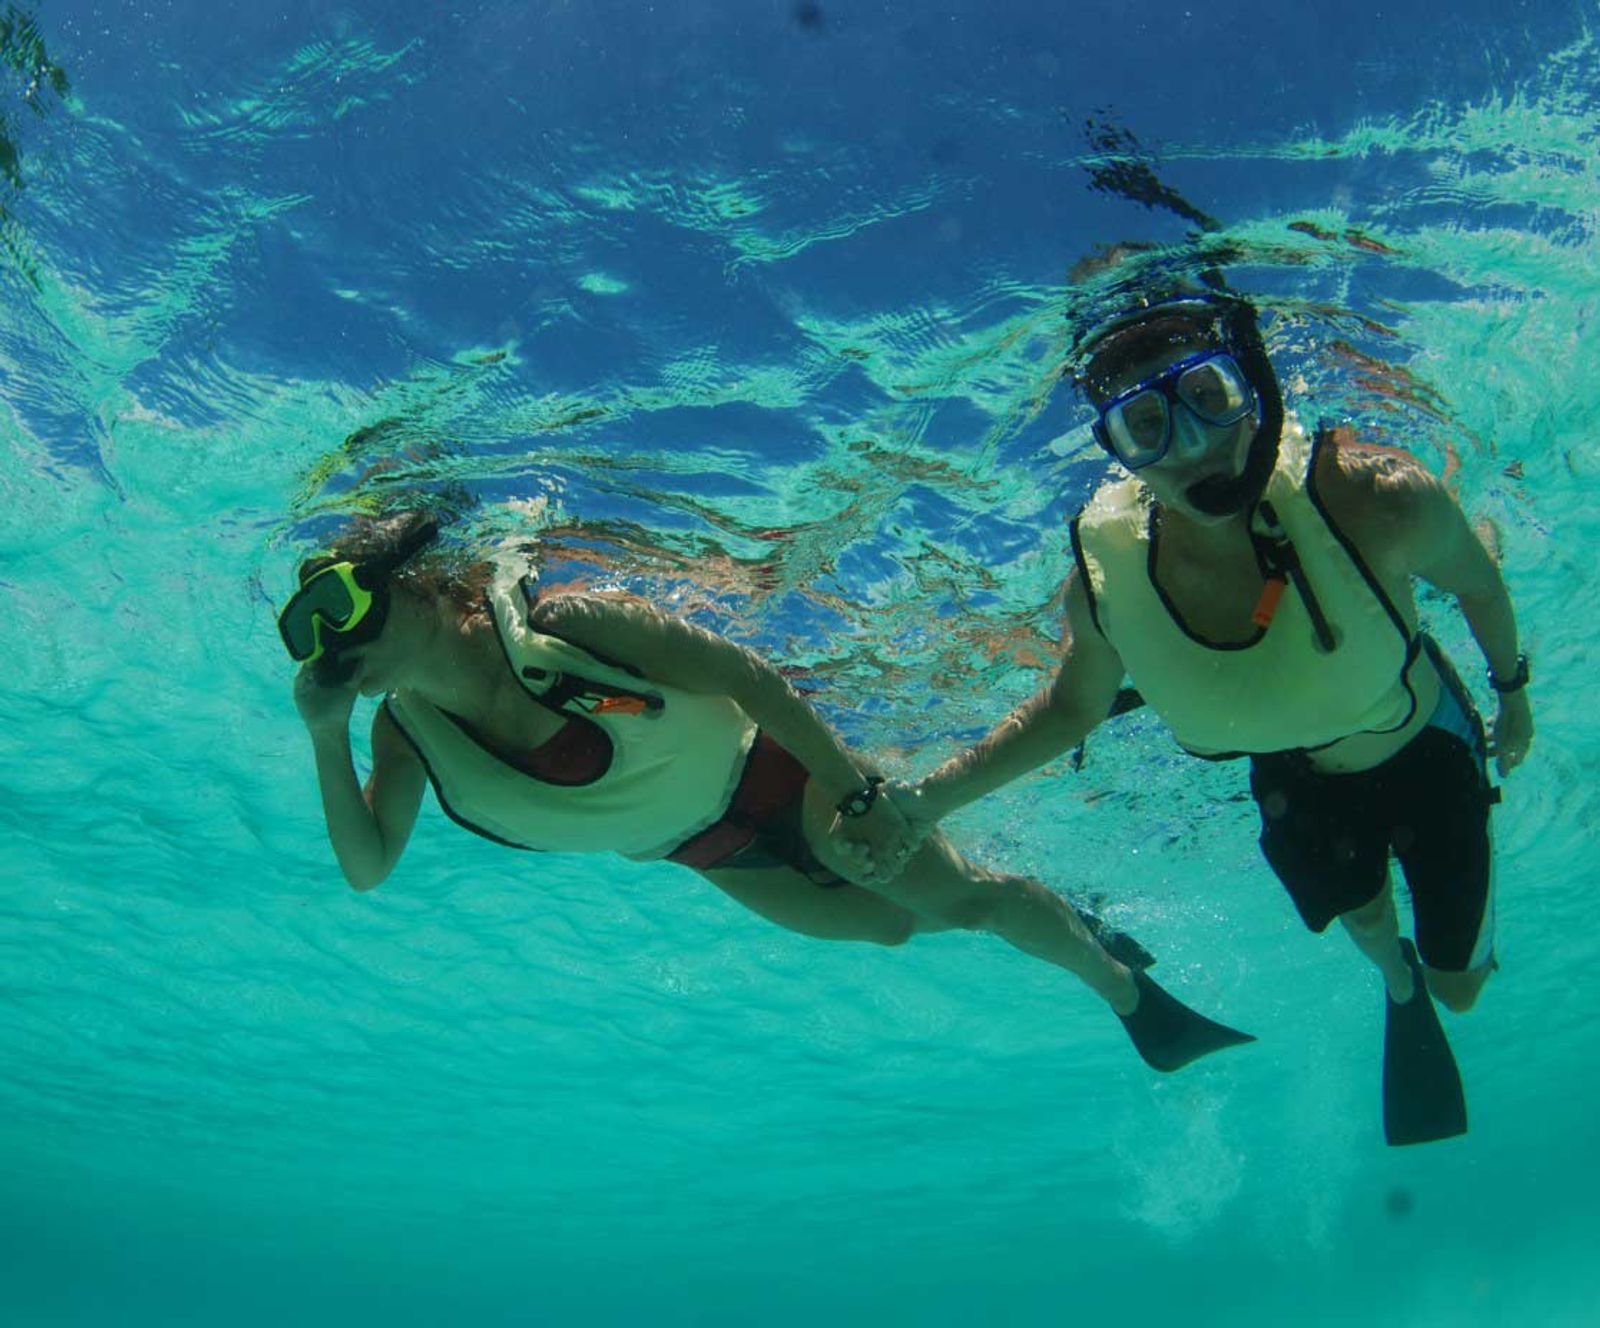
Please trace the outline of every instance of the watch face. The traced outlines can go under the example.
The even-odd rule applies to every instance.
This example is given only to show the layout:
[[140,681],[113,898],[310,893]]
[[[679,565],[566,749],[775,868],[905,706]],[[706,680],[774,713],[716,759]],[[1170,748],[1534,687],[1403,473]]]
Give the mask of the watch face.
[[842,815],[853,818],[863,816],[871,809],[876,798],[881,779],[873,778],[867,786],[852,793],[840,801],[837,808]]

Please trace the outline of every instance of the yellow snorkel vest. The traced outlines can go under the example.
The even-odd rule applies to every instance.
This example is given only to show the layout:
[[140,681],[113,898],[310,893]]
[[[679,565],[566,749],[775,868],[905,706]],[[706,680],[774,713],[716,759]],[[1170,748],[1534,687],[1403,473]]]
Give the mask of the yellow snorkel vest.
[[1294,550],[1332,632],[1333,649],[1324,649],[1302,596],[1288,588],[1268,626],[1243,643],[1206,642],[1176,619],[1153,579],[1152,499],[1136,477],[1102,487],[1074,523],[1072,541],[1098,626],[1119,654],[1133,683],[1172,730],[1178,742],[1194,754],[1215,757],[1323,747],[1358,733],[1396,731],[1410,722],[1416,703],[1406,675],[1417,654],[1417,635],[1321,503],[1313,481],[1317,449],[1293,423],[1285,423],[1278,461],[1264,496]]
[[[739,780],[757,726],[727,697],[688,693],[603,662],[576,645],[535,631],[529,622],[533,583],[505,570],[496,579],[489,596],[495,626],[508,666],[534,703],[546,704],[602,728],[613,745],[610,766],[595,782],[574,786],[553,784],[513,768],[468,735],[452,717],[413,694],[398,691],[386,699],[387,710],[422,758],[442,808],[457,822],[479,834],[519,848],[577,852],[610,850],[640,860],[661,857],[721,817]],[[580,711],[570,697],[586,683],[592,691],[618,693],[636,702]]]

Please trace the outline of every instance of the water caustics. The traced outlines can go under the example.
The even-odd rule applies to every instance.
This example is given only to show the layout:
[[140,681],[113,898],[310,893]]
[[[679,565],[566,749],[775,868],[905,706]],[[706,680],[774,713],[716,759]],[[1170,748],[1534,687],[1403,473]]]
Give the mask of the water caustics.
[[[227,13],[215,31],[176,9],[7,6],[0,21],[0,597],[8,625],[1,685],[0,1106],[19,1322],[186,1321],[374,1308],[404,1322],[736,1322],[754,1315],[1046,1322],[1064,1305],[1130,1315],[1272,1321],[1314,1303],[1333,1321],[1577,1324],[1596,1287],[1577,1259],[1595,1231],[1570,1182],[1593,1168],[1590,914],[1597,751],[1583,698],[1596,587],[1597,87],[1600,51],[1578,13],[1401,77],[1404,55],[1340,48],[1346,99],[1218,110],[1227,82],[1267,77],[1231,46],[1170,97],[1127,83],[1130,54],[1073,41],[1024,5],[933,18],[826,5],[679,8],[485,5]],[[1059,370],[1075,328],[1137,271],[1217,269],[1257,298],[1289,401],[1421,454],[1498,547],[1538,669],[1539,744],[1496,815],[1505,970],[1451,1035],[1473,1095],[1473,1134],[1451,1151],[1394,1160],[1374,1122],[1380,996],[1340,948],[1301,935],[1254,855],[1252,818],[1237,771],[1188,763],[1146,714],[1121,717],[1081,755],[985,801],[953,824],[970,852],[1104,902],[1196,997],[1264,1038],[1227,1065],[1156,1087],[1076,990],[969,936],[893,951],[812,944],[733,912],[686,876],[496,853],[429,813],[401,875],[371,898],[350,896],[330,861],[272,618],[299,558],[345,516],[427,493],[456,506],[472,539],[539,537],[553,580],[627,586],[772,655],[850,739],[907,771],[927,770],[1043,682],[1054,656],[1069,519],[1104,470]],[[1139,55],[1158,64],[1184,50],[1182,7],[1159,7]],[[1470,659],[1460,621],[1425,600],[1447,646]],[[1500,1237],[1470,1218],[1478,1203],[1504,1214]],[[1309,54],[1283,33],[1282,69]]]

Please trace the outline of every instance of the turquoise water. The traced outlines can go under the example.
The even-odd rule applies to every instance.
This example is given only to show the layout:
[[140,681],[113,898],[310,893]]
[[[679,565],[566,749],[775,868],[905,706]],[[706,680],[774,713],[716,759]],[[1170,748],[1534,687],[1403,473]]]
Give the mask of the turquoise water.
[[[1209,10],[957,5],[918,9],[825,5],[147,6],[60,4],[0,16],[0,599],[5,615],[0,711],[0,1321],[11,1324],[1061,1323],[1596,1324],[1594,904],[1597,744],[1588,700],[1600,459],[1596,46],[1592,4],[1303,13],[1243,2]],[[567,574],[630,584],[783,660],[843,732],[906,771],[928,769],[1038,684],[1049,661],[1069,517],[1104,471],[1053,372],[1085,288],[1066,272],[1096,245],[1124,238],[1230,255],[1231,280],[1260,295],[1292,403],[1418,450],[1494,531],[1536,668],[1537,745],[1498,813],[1501,972],[1451,1033],[1471,1096],[1472,1133],[1425,1149],[1385,1149],[1377,1115],[1382,989],[1347,942],[1307,936],[1257,857],[1241,771],[1184,761],[1147,716],[1111,723],[1078,769],[1055,767],[968,810],[950,828],[974,855],[1090,895],[1158,952],[1165,985],[1262,1039],[1170,1079],[1146,1072],[1109,1016],[1071,980],[981,937],[939,934],[895,951],[818,943],[773,929],[674,868],[512,854],[458,833],[430,804],[398,873],[373,895],[351,894],[330,858],[272,617],[298,559],[336,515],[414,488],[476,500],[465,519],[484,539],[535,529]],[[1217,225],[1213,231],[1090,185],[1107,152],[1094,117],[1142,143],[1144,163]],[[1424,610],[1487,705],[1476,657],[1450,604]]]

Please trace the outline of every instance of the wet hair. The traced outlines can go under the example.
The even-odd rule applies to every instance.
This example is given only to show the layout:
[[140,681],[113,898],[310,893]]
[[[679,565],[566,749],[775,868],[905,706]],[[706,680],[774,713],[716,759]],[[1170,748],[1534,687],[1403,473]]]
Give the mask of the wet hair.
[[[377,516],[355,516],[331,539],[327,552],[301,562],[298,572],[301,585],[320,569],[341,561],[368,565],[396,557],[408,542],[419,536],[430,521],[442,527],[448,517],[417,507]],[[447,601],[467,615],[483,612],[485,590],[493,571],[487,563],[468,561],[436,539],[408,559],[387,578],[387,584],[397,585],[418,598]]]
[[1215,312],[1175,310],[1121,327],[1113,327],[1100,336],[1091,336],[1082,350],[1082,359],[1074,377],[1090,402],[1097,405],[1113,395],[1113,385],[1130,367],[1147,361],[1175,347],[1203,348],[1209,346],[1224,347],[1231,341],[1219,315]]

